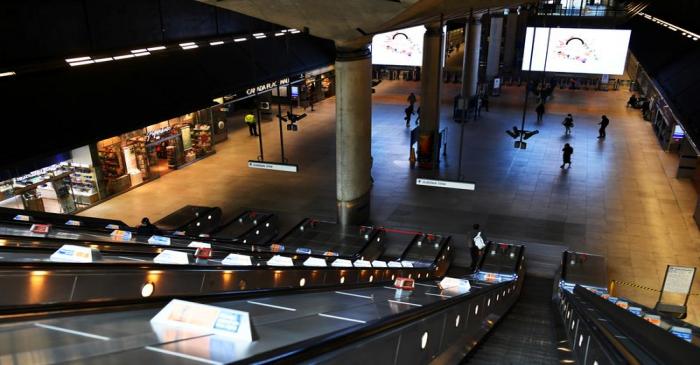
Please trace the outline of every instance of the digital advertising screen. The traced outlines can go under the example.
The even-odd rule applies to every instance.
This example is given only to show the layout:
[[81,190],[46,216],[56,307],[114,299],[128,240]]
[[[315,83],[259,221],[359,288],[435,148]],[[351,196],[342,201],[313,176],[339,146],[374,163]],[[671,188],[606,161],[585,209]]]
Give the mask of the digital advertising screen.
[[423,57],[423,39],[426,29],[423,25],[375,35],[372,41],[372,63],[382,65],[413,66],[421,66]]
[[[631,30],[605,29],[564,28],[539,28],[528,27],[526,34],[522,70],[577,73],[623,75]],[[533,62],[530,64],[531,53]],[[533,35],[534,37],[534,52],[533,49]]]

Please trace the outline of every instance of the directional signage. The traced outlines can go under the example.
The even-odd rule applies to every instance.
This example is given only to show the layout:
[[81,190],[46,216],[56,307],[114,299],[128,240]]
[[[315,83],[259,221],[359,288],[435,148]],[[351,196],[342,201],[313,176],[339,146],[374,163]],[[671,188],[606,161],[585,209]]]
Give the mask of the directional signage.
[[452,189],[471,190],[471,191],[475,190],[475,183],[467,182],[454,181],[418,178],[416,180],[416,185],[425,186],[445,188]]
[[259,169],[279,171],[285,172],[289,172],[298,173],[298,165],[291,164],[277,163],[249,160],[248,165],[249,168],[254,168]]
[[50,261],[67,262],[75,262],[88,263],[93,261],[92,250],[90,247],[86,247],[73,245],[64,245],[53,253],[50,257]]

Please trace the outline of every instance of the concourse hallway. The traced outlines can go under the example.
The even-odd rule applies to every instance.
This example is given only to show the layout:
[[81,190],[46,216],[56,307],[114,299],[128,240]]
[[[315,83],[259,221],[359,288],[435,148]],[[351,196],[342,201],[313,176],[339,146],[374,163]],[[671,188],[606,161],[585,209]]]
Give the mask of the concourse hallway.
[[[660,288],[667,263],[700,267],[700,257],[696,249],[700,243],[700,233],[692,218],[697,195],[689,180],[676,180],[677,158],[661,150],[649,123],[643,120],[638,110],[624,107],[630,93],[624,90],[616,91],[556,90],[547,105],[543,123],[535,124],[534,101],[532,96],[527,111],[526,130],[539,129],[540,133],[529,139],[526,150],[515,149],[505,130],[520,125],[525,87],[505,86],[500,97],[490,97],[490,112],[482,111],[481,118],[464,126],[463,179],[477,183],[474,192],[415,186],[415,177],[435,177],[457,179],[460,126],[451,120],[453,98],[459,90],[460,84],[443,84],[441,119],[441,128],[447,127],[447,154],[436,171],[427,171],[409,168],[409,132],[403,119],[407,94],[421,90],[418,82],[384,81],[374,88],[372,110],[372,152],[374,160],[371,221],[380,225],[424,228],[454,234],[459,247],[467,251],[465,238],[474,223],[481,223],[486,237],[548,244],[607,256],[609,278]],[[247,129],[231,131],[228,142],[217,145],[215,155],[84,211],[83,215],[120,219],[134,226],[144,216],[156,220],[187,204],[222,207],[225,217],[230,217],[246,207],[331,220],[335,219],[335,104],[332,98],[315,105],[316,111],[300,122],[298,132],[284,132],[286,156],[290,162],[299,164],[299,174],[248,169],[246,162],[259,156],[257,138],[249,137]],[[277,120],[263,124],[265,160],[280,161]],[[659,293],[619,286],[619,294],[653,307]],[[689,322],[700,324],[700,297],[692,295],[689,302]],[[566,142],[574,147],[571,169],[561,169],[561,149]],[[599,120],[603,113],[611,119],[605,140],[597,140]],[[567,113],[573,114],[575,126],[572,135],[566,137],[561,122]]]

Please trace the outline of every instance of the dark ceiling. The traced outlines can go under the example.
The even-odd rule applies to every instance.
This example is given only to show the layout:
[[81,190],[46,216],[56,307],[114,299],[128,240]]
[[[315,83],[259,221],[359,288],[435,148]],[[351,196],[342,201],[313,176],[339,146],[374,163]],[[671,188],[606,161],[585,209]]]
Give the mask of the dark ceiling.
[[[128,53],[132,49],[176,42],[275,30],[279,26],[189,0],[140,0],[118,1],[92,0],[55,0],[51,1],[3,1],[0,9],[0,70],[18,69],[17,76],[0,78],[0,113],[3,123],[3,135],[16,141],[17,147],[4,142],[0,156],[0,170],[31,163],[31,159],[45,157],[212,105],[212,99],[261,83],[330,64],[334,61],[334,48],[332,42],[309,36],[303,33],[211,47],[207,46],[185,51],[176,46],[173,51],[155,52],[146,57],[69,68],[63,58],[109,53],[113,54]],[[35,72],[20,72],[25,65],[34,65]]]

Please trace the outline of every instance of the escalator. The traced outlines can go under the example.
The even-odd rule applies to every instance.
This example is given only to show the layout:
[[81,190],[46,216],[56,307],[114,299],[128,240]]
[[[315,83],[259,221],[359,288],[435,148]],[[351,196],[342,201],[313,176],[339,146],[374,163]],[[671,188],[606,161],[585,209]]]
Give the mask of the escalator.
[[555,334],[555,320],[551,304],[553,282],[551,278],[529,276],[524,279],[523,290],[519,299],[495,330],[487,336],[483,344],[470,354],[465,360],[470,364],[560,364],[557,347],[558,342]]

